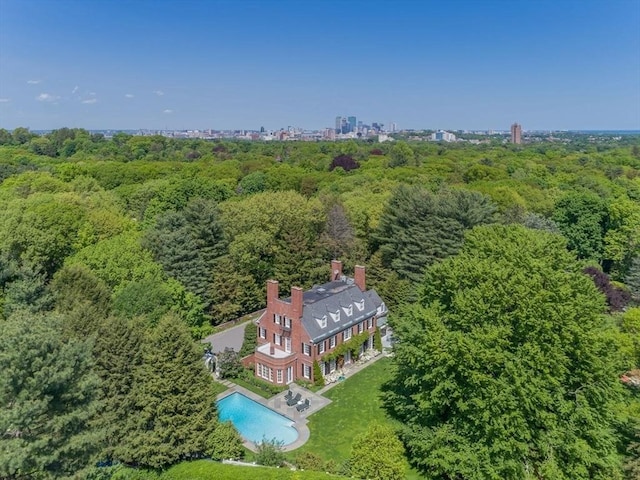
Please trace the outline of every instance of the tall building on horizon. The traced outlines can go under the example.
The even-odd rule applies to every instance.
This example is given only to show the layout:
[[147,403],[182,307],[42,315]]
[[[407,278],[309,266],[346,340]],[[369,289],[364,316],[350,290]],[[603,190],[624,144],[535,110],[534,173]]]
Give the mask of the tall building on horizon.
[[516,144],[521,144],[521,137],[522,129],[520,124],[516,123],[515,123],[511,125],[511,143]]
[[356,132],[357,130],[357,124],[356,117],[354,116],[349,116],[348,119],[349,128],[349,132]]

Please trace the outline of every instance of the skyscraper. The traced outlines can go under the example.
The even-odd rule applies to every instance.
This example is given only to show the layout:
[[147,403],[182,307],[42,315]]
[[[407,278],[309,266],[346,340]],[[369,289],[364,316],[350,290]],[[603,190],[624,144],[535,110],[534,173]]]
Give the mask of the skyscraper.
[[343,118],[342,116],[337,116],[335,120],[335,129],[336,133],[341,133],[342,128]]
[[511,125],[511,143],[516,144],[521,144],[521,131],[522,133],[521,125],[517,123],[515,123]]
[[352,132],[356,132],[357,128],[357,124],[356,117],[354,116],[350,116],[348,117],[349,131]]

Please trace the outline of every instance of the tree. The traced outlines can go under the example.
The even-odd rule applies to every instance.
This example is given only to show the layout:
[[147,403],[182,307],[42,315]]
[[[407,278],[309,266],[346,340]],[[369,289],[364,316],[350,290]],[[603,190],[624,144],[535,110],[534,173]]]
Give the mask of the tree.
[[389,164],[390,167],[408,166],[413,166],[415,163],[415,154],[411,147],[405,142],[399,141],[391,148],[390,155],[391,158]]
[[400,480],[405,478],[404,466],[405,462],[403,446],[393,429],[388,426],[372,422],[366,432],[354,438],[349,461],[351,475],[361,479],[374,480]]
[[629,292],[618,287],[612,284],[609,278],[609,276],[596,267],[588,267],[583,270],[584,273],[592,278],[596,287],[604,294],[608,305],[612,312],[616,312],[622,310],[630,300],[630,296]]
[[630,292],[632,300],[636,303],[640,305],[640,256],[636,256],[630,263],[629,269],[625,278],[625,282]]
[[[145,326],[139,321],[116,317],[110,317],[102,322],[95,336],[94,355],[96,362],[96,372],[102,380],[99,392],[102,409],[96,423],[102,437],[102,449],[100,458],[110,462],[132,457],[126,439],[137,416],[136,403],[132,393],[137,380],[136,376],[143,363],[142,350]],[[95,332],[88,332],[89,336]]]
[[0,322],[3,333],[0,337],[0,451],[0,477],[8,479],[27,478],[59,478],[75,474],[87,466],[98,446],[99,436],[89,426],[98,409],[96,397],[100,381],[92,371],[91,343],[85,340],[63,340],[60,317],[52,314],[40,315],[22,311],[15,314],[5,321]]
[[179,319],[172,315],[166,315],[143,343],[141,364],[134,376],[135,382],[131,392],[133,404],[133,413],[125,431],[118,460],[129,463],[154,468],[163,468],[179,461],[204,456],[208,448],[207,444],[217,425],[217,415],[213,382],[201,359],[201,352],[193,343],[187,328]]
[[604,244],[605,227],[607,220],[607,208],[603,200],[591,193],[572,192],[558,201],[552,218],[568,241],[568,248],[574,251],[579,259],[591,259],[600,261],[602,257]]
[[456,253],[462,244],[464,231],[476,225],[491,222],[495,208],[488,198],[478,193],[461,190],[443,190],[435,195],[420,187],[402,185],[395,190],[383,212],[379,227],[373,236],[374,244],[379,247],[384,265],[389,267],[401,277],[416,282],[421,279],[425,267],[433,263]]
[[222,461],[226,459],[239,460],[243,458],[244,454],[243,440],[231,422],[220,422],[211,435],[208,440],[208,445],[207,454],[214,460]]
[[333,159],[329,167],[329,171],[332,171],[340,166],[346,172],[357,169],[361,166],[359,164],[351,155],[344,154],[340,154]]
[[219,369],[221,378],[230,378],[237,377],[243,369],[238,352],[236,352],[231,348],[225,348],[225,350],[218,354],[217,367]]
[[393,327],[399,341],[395,347],[396,374],[385,399],[393,415],[404,424],[402,438],[412,463],[429,478],[580,479],[620,479],[620,464],[616,449],[616,407],[622,396],[616,359],[616,346],[606,333],[603,297],[577,264],[561,236],[516,226],[479,226],[468,233],[460,254],[430,267],[423,281],[419,303],[407,309]]

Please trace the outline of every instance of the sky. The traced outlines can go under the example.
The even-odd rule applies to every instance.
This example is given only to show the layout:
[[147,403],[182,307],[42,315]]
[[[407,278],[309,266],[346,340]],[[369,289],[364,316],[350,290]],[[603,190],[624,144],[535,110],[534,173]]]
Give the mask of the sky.
[[434,129],[506,130],[517,120],[525,130],[640,129],[640,0],[417,0],[411,1],[341,0],[228,0],[0,0],[0,128],[28,127],[34,130],[73,127],[92,129],[278,129],[293,126],[314,130],[334,126],[336,115],[355,116],[366,124],[395,122],[399,128]]

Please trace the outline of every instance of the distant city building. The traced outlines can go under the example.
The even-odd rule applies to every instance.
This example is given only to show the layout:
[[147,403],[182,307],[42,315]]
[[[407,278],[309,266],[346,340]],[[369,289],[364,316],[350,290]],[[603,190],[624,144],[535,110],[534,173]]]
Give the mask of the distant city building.
[[335,133],[342,133],[343,116],[337,116],[335,120]]
[[520,124],[516,123],[515,123],[511,125],[511,143],[516,144],[521,144],[521,137],[522,129]]
[[357,130],[357,124],[356,117],[354,116],[349,116],[348,119],[349,132],[356,132]]
[[431,139],[432,141],[436,141],[455,142],[456,140],[456,136],[452,133],[441,130],[438,130],[438,131],[432,134],[431,135]]
[[390,125],[389,131],[393,133],[394,132],[396,132],[397,128],[397,124],[395,122],[391,122]]

